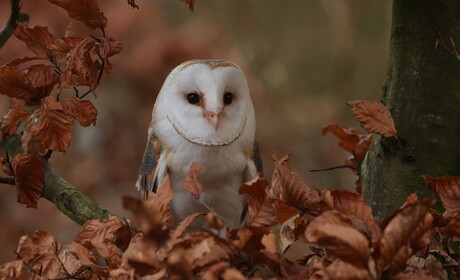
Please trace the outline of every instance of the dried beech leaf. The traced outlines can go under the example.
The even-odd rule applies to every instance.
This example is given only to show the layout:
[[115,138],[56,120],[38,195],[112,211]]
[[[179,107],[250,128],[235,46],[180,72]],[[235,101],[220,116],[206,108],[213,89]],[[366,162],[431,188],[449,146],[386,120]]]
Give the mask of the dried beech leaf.
[[450,214],[455,215],[460,212],[460,176],[449,176],[439,177],[435,178],[427,175],[423,175],[423,178],[428,187],[437,193],[440,197],[444,207]]
[[71,96],[60,102],[62,103],[62,109],[68,112],[77,119],[79,123],[83,126],[95,125],[97,117],[97,110],[91,102],[87,100],[81,100],[75,97]]
[[412,234],[413,234],[414,230],[418,228],[420,224],[424,222],[427,213],[429,208],[426,204],[415,203],[417,204],[410,204],[398,210],[388,222],[383,230],[381,239],[379,243],[380,255],[378,262],[378,267],[379,271],[382,271],[390,264],[394,257],[402,247],[408,245]]
[[178,224],[176,228],[172,233],[170,239],[172,240],[180,238],[184,235],[191,225],[192,223],[196,221],[196,219],[200,217],[206,215],[203,213],[195,213],[193,214],[192,214],[187,217]]
[[398,274],[400,272],[404,270],[404,269],[407,265],[407,260],[412,256],[413,252],[412,248],[408,246],[404,246],[400,248],[400,249],[397,253],[393,258],[388,269],[389,271],[390,276],[394,276]]
[[193,162],[190,167],[189,171],[184,180],[183,185],[184,189],[189,192],[195,197],[198,199],[199,196],[203,189],[203,187],[199,179],[199,175],[201,168],[201,164],[197,162]]
[[224,228],[224,224],[215,211],[211,211],[206,214],[205,221],[207,227],[219,230],[223,228]]
[[92,268],[92,270],[97,270],[96,263],[96,256],[84,246],[76,242],[72,241],[72,242],[64,246],[63,249],[59,252],[58,257],[60,261],[64,267],[66,272],[70,274],[74,274],[88,266]]
[[18,98],[26,101],[31,99],[39,97],[32,85],[28,80],[26,75],[22,72],[16,68],[12,67],[5,66],[0,68],[0,93],[12,98]]
[[51,53],[50,48],[56,38],[48,31],[48,27],[41,26],[37,26],[30,28],[24,24],[18,24],[15,31],[15,35],[18,39],[22,41],[27,45],[28,49],[35,53],[38,57],[43,58],[47,58]]
[[243,280],[247,279],[241,272],[234,268],[229,268],[225,270],[221,277],[224,280]]
[[73,132],[72,116],[63,110],[61,103],[51,96],[48,96],[41,99],[41,106],[33,111],[32,115],[26,123],[22,140],[23,142],[23,147],[25,151],[30,151],[31,141],[37,141],[41,148],[40,150],[47,149],[64,152],[69,147]]
[[428,271],[420,269],[416,269],[418,270],[412,271],[402,272],[397,275],[391,279],[398,280],[436,280],[438,279],[430,275]]
[[12,161],[12,165],[15,177],[16,184],[17,198],[18,202],[26,205],[26,207],[35,208],[37,207],[37,202],[43,192],[45,180],[44,177],[44,170],[43,165],[34,155],[30,154],[19,154],[14,157]]
[[284,254],[289,248],[297,239],[298,238],[295,231],[295,227],[294,220],[298,217],[294,216],[282,223],[279,231],[280,247],[281,253]]
[[330,132],[334,134],[339,140],[339,146],[356,156],[357,159],[361,161],[363,160],[370,146],[372,139],[372,134],[366,134],[358,130],[352,128],[348,128],[342,127],[336,124],[326,126],[322,130],[322,134],[324,135]]
[[275,200],[273,204],[275,208],[277,217],[279,223],[283,223],[299,213],[299,210],[296,208],[280,201],[281,200]]
[[272,204],[268,198],[268,182],[256,176],[255,178],[250,181],[243,184],[239,189],[239,193],[246,195],[248,203],[248,217],[247,222],[248,226],[259,227],[269,227],[274,225],[277,223],[277,219],[275,210]]
[[52,65],[37,64],[30,66],[27,70],[27,78],[30,82],[34,88],[38,88],[42,87],[53,86],[57,83],[58,79],[58,76],[55,70],[55,66]]
[[447,235],[454,236],[458,238],[460,238],[460,215],[456,215],[453,219],[451,219],[447,225],[443,228],[441,230],[442,233]]
[[100,28],[104,28],[107,24],[107,19],[99,9],[98,5],[97,0],[82,0],[78,1],[68,0],[49,0],[49,2],[58,6],[66,10],[71,18],[81,21],[87,26],[93,29]]
[[7,114],[5,115],[3,123],[1,127],[1,131],[5,134],[9,135],[13,135],[15,134],[20,123],[24,120],[30,115],[30,112],[21,106],[25,105],[23,101],[19,99],[13,98],[11,98],[10,103],[10,108]]
[[22,279],[23,260],[16,260],[18,261],[14,261],[2,264],[0,267],[0,279]]
[[373,218],[371,209],[365,201],[363,196],[353,192],[346,190],[335,190],[331,192],[333,198],[333,202],[330,206],[335,209],[341,213],[353,215],[362,220],[369,232],[374,242],[378,241],[380,238],[381,232],[379,227],[377,223]]
[[47,232],[38,230],[31,236],[27,235],[23,237],[17,251],[19,256],[28,263],[28,265],[36,271],[40,271],[40,275],[47,278],[54,278],[61,272],[61,265],[56,253],[62,248],[59,242],[55,240],[53,236]]
[[324,246],[327,252],[348,263],[360,268],[366,268],[370,257],[369,243],[366,237],[360,232],[353,227],[334,224],[325,224],[317,222],[314,219],[307,228],[305,235],[307,241]]
[[363,127],[370,132],[382,135],[386,137],[397,137],[397,132],[395,127],[394,122],[388,109],[382,103],[374,101],[361,101],[349,101],[348,104],[356,120],[358,120]]
[[194,7],[196,0],[180,0],[185,3],[189,6],[190,11],[193,11],[194,9]]
[[157,258],[155,250],[154,244],[145,241],[142,233],[137,233],[132,239],[127,250],[123,253],[122,258],[122,265],[125,266],[129,265],[131,267],[135,268],[136,274],[141,275],[148,274],[152,274],[161,268],[160,262]]
[[335,260],[333,263],[323,270],[324,275],[324,279],[335,280],[368,280],[372,279],[369,274],[367,270],[363,269],[359,269],[352,265],[342,260]]

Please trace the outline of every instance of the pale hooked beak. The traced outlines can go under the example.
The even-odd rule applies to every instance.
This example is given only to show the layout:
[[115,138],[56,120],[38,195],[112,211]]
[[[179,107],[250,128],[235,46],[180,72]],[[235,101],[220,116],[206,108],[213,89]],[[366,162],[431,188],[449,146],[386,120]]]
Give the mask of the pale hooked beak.
[[214,129],[214,131],[217,131],[219,122],[220,114],[220,112],[218,113],[211,112],[207,111],[205,111],[204,115]]

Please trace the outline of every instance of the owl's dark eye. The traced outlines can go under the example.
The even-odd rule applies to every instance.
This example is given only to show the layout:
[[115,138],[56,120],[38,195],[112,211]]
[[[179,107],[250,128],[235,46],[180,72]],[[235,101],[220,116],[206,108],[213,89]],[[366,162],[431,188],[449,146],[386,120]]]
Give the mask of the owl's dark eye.
[[232,103],[233,99],[233,94],[230,92],[226,92],[223,97],[223,101],[225,105],[228,105]]
[[200,101],[200,96],[196,93],[191,93],[187,94],[187,101],[191,104],[198,104]]

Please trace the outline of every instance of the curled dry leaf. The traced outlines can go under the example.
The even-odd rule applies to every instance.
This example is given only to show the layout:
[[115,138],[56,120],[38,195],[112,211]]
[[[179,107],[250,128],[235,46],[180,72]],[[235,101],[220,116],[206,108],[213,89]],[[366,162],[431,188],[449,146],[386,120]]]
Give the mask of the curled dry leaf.
[[381,232],[379,227],[377,223],[373,218],[372,214],[372,210],[366,202],[363,196],[359,194],[346,190],[335,190],[331,192],[333,200],[329,203],[331,207],[335,209],[341,213],[353,215],[360,219],[364,224],[367,228],[367,230],[372,238],[372,241],[377,242],[380,238]]
[[95,125],[97,116],[97,110],[91,102],[87,100],[81,100],[72,96],[68,96],[65,100],[61,101],[62,108],[76,118],[81,125],[86,127],[92,124]]
[[36,208],[38,199],[40,198],[43,191],[45,182],[43,165],[34,155],[30,154],[18,154],[13,158],[12,162],[11,162],[15,178],[16,184],[17,198],[18,202],[26,205],[26,207]]
[[199,175],[201,168],[201,164],[197,162],[193,162],[190,167],[189,171],[184,180],[183,185],[184,189],[189,192],[196,198],[198,198],[201,193],[203,189],[203,187],[199,179]]
[[49,2],[58,6],[66,10],[71,18],[81,21],[87,26],[93,29],[100,28],[104,28],[107,24],[107,19],[102,12],[100,12],[97,0],[83,0],[79,1],[67,0],[49,0]]
[[22,279],[23,260],[16,260],[18,261],[14,261],[3,264],[0,267],[0,279]]
[[408,245],[413,233],[424,221],[429,208],[427,204],[415,203],[417,204],[410,204],[398,210],[390,219],[383,230],[381,238],[378,245],[379,253],[380,255],[378,261],[378,270],[381,272],[391,263],[394,257],[402,247]]
[[437,177],[437,178],[426,175],[422,175],[423,179],[424,179],[427,186],[438,194],[440,197],[444,207],[452,215],[457,215],[460,211],[460,176],[451,176]]
[[64,110],[60,102],[50,95],[41,99],[41,103],[40,107],[34,110],[26,123],[22,140],[24,150],[30,153],[35,141],[39,146],[39,151],[41,152],[46,149],[65,152],[69,146],[73,132],[72,116],[65,111]]
[[55,69],[55,66],[51,65],[40,64],[36,64],[27,68],[27,77],[30,82],[34,88],[40,88],[44,87],[53,86],[58,82],[58,76]]
[[370,132],[382,135],[386,137],[397,137],[397,133],[394,122],[388,109],[382,103],[374,101],[362,101],[358,100],[356,101],[349,101],[348,104],[356,120],[358,120],[362,126],[364,128]]
[[5,115],[3,123],[1,127],[1,130],[3,134],[9,135],[13,135],[15,134],[20,123],[30,115],[30,112],[21,106],[25,105],[23,101],[19,99],[15,98],[11,98],[10,103],[10,107],[8,113]]
[[28,49],[35,53],[38,57],[47,59],[48,57],[52,55],[50,50],[55,38],[48,30],[48,27],[41,26],[37,26],[30,28],[25,24],[17,24],[17,27],[15,31],[15,35],[18,39],[22,41],[27,45]]
[[14,67],[4,66],[0,68],[0,93],[7,96],[12,98],[16,98],[24,100],[28,100],[33,99],[38,97],[37,93],[25,74],[16,68]]
[[177,239],[183,237],[183,236],[187,231],[189,228],[196,220],[198,218],[205,215],[204,213],[199,213],[199,212],[190,215],[180,222],[174,230],[171,235],[170,239]]
[[299,211],[297,208],[282,202],[279,200],[275,200],[273,204],[275,208],[277,219],[279,223],[283,223],[299,213]]
[[392,259],[390,264],[388,270],[390,276],[394,276],[404,270],[404,269],[407,265],[407,260],[412,256],[413,252],[412,248],[409,246],[404,246],[399,249],[399,250],[396,255]]
[[342,260],[335,260],[332,264],[327,267],[322,271],[324,276],[325,277],[320,279],[341,280],[368,280],[372,279],[369,274],[367,270],[363,269],[358,269],[352,265]]
[[239,189],[239,193],[246,195],[248,203],[248,217],[247,222],[248,226],[259,227],[269,227],[275,225],[277,222],[276,213],[274,207],[268,198],[268,182],[257,176],[250,181],[243,184]]
[[305,235],[307,241],[324,246],[327,252],[348,263],[360,268],[366,268],[370,258],[370,252],[369,243],[366,237],[360,232],[351,226],[336,224],[335,221],[332,223],[323,223],[320,218],[319,221],[314,219],[307,228]]
[[61,272],[61,263],[56,255],[61,249],[61,245],[50,233],[43,231],[36,231],[32,236],[26,235],[21,238],[21,242],[17,251],[18,256],[28,264],[28,266],[45,278],[54,278]]
[[364,158],[369,148],[372,141],[372,134],[367,134],[355,129],[342,127],[336,124],[332,124],[327,126],[322,129],[322,134],[324,135],[330,132],[334,134],[340,140],[338,145],[345,150],[353,154],[360,161],[364,160]]
[[59,252],[58,257],[64,268],[66,272],[72,275],[83,269],[87,267],[91,267],[91,273],[97,273],[99,276],[103,276],[103,269],[97,267],[96,262],[96,256],[84,246],[74,241],[73,241],[68,244],[64,246],[62,250]]
[[447,225],[443,228],[441,230],[442,233],[447,235],[454,236],[458,238],[460,238],[460,215],[456,215],[453,219],[451,219]]

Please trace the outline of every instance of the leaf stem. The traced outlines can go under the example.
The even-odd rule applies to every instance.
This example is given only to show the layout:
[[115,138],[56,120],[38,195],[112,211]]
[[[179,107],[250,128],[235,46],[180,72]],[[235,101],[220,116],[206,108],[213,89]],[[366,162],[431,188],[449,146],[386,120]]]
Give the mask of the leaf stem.
[[352,166],[348,165],[339,165],[341,166],[337,166],[321,169],[313,169],[308,171],[313,172],[318,172],[329,171],[337,169],[348,168],[353,170],[356,169]]

